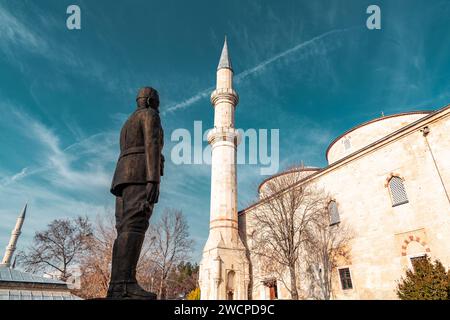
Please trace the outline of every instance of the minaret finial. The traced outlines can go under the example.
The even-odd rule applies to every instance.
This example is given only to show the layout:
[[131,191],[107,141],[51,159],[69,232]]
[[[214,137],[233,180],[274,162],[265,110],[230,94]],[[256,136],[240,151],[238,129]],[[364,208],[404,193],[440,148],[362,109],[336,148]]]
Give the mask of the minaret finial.
[[221,55],[218,66],[218,70],[223,68],[227,68],[232,70],[232,66],[230,57],[229,56],[227,42],[227,38],[225,34],[225,38],[223,47]]
[[2,265],[8,267],[12,266],[11,265],[11,261],[15,251],[18,240],[19,237],[21,233],[21,229],[24,222],[25,216],[26,216],[27,204],[26,204],[23,209],[21,213],[17,219],[15,227],[11,233],[11,237],[4,256],[2,261]]

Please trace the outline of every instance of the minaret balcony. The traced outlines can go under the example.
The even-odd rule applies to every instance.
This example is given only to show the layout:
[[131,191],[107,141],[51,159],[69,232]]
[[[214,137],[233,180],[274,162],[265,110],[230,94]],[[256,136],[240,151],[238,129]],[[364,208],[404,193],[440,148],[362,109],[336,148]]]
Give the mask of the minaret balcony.
[[237,93],[234,89],[230,88],[219,88],[215,90],[214,90],[211,95],[211,102],[213,106],[214,106],[222,102],[226,102],[230,103],[234,106],[236,106],[237,105],[239,101],[239,97]]

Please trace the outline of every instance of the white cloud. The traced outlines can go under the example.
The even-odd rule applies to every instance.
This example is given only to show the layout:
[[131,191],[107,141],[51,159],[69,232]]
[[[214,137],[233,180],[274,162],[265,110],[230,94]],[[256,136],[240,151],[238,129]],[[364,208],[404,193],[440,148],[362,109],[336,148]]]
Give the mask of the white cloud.
[[18,45],[29,50],[33,52],[39,52],[41,53],[47,51],[48,45],[46,41],[35,33],[31,31],[31,29],[18,19],[16,14],[15,16],[2,5],[0,3],[0,37],[2,44],[1,48],[5,50],[10,50],[10,45]]
[[[55,31],[58,27],[65,26],[65,23],[58,25],[58,19],[48,14],[37,5],[26,3],[27,10],[21,10],[20,6],[9,6],[0,3],[0,52],[4,53],[10,63],[19,67],[20,71],[29,78],[32,84],[30,92],[35,100],[39,101],[33,91],[33,86],[45,86],[46,88],[65,85],[66,79],[65,74],[76,74],[96,84],[100,84],[103,89],[118,96],[127,95],[135,90],[134,85],[134,74],[126,68],[119,73],[110,74],[111,69],[108,63],[108,59],[115,56],[102,56],[101,60],[91,56],[87,56],[88,52],[80,53],[77,45],[70,41],[70,37],[65,38],[55,37]],[[49,61],[51,65],[48,73],[41,73],[37,78],[32,65],[27,65],[29,60],[22,57],[27,53]],[[52,77],[42,84],[41,81],[50,75]],[[60,77],[55,84],[55,75]],[[51,73],[51,68],[58,71]],[[67,72],[60,72],[67,67]],[[76,129],[72,125],[69,130]]]
[[5,185],[17,182],[31,175],[40,173],[40,177],[54,185],[65,189],[82,190],[100,188],[108,189],[111,181],[111,173],[108,169],[116,158],[117,140],[115,132],[104,132],[93,135],[67,147],[63,148],[59,137],[53,131],[36,119],[32,117],[16,106],[12,108],[6,104],[0,105],[6,115],[13,117],[10,122],[15,130],[30,140],[30,145],[37,147],[36,155],[31,160],[30,167],[1,180],[1,184]]
[[57,188],[49,188],[41,183],[32,181],[30,179],[23,183],[18,182],[13,185],[6,186],[0,185],[0,191],[3,201],[0,210],[0,215],[2,223],[2,229],[0,233],[0,252],[2,252],[8,241],[10,232],[14,226],[16,220],[24,204],[28,203],[27,215],[22,232],[23,233],[18,244],[18,251],[29,245],[35,231],[44,229],[53,219],[72,218],[81,215],[86,215],[92,218],[99,214],[112,214],[113,210],[113,197],[111,197],[110,206],[97,204],[100,202],[90,199],[79,199],[66,194],[61,190]]
[[2,126],[8,124],[7,129],[26,139],[29,152],[33,156],[29,158],[29,164],[18,172],[11,174],[4,166],[4,162],[0,168],[0,191],[2,202],[0,213],[3,228],[0,237],[0,246],[6,245],[10,228],[12,228],[22,206],[28,201],[29,211],[20,245],[21,248],[29,244],[35,231],[43,228],[54,219],[84,215],[92,217],[96,215],[114,212],[114,197],[109,192],[112,165],[116,158],[116,132],[103,132],[89,137],[64,148],[60,139],[56,133],[37,119],[27,114],[17,106],[12,106],[0,101],[0,111],[4,116],[1,120]]

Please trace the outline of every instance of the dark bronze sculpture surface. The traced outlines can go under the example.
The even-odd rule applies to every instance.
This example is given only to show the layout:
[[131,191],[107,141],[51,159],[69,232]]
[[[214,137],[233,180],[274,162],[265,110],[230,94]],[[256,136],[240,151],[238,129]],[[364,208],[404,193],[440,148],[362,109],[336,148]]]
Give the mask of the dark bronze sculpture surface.
[[120,153],[111,187],[111,193],[116,196],[116,221],[117,237],[114,243],[112,258],[111,277],[107,297],[117,299],[156,299],[156,295],[141,288],[136,280],[136,269],[145,235],[153,210],[154,204],[158,202],[160,178],[163,174],[164,164],[164,158],[162,154],[163,142],[163,131],[159,115],[159,97],[156,89],[145,87],[139,90],[137,98],[137,109],[127,120],[120,133]]

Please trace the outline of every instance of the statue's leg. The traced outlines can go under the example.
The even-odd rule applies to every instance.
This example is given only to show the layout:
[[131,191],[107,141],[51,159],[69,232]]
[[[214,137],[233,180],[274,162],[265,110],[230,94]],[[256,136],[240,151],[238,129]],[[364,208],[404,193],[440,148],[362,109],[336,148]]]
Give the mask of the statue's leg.
[[120,231],[122,218],[123,218],[123,198],[121,197],[116,197],[115,213],[116,227],[117,233],[121,232]]
[[123,214],[123,201],[122,197],[116,197],[115,215],[116,221],[116,225],[117,235],[113,245],[112,253],[111,270],[110,282],[108,290],[107,297],[113,297],[117,282],[118,284],[121,280],[121,267],[120,269],[121,261],[121,257],[118,251],[119,245],[119,238],[121,231],[121,222]]
[[146,200],[147,194],[145,185],[130,185],[125,188],[123,192],[123,197],[124,201],[123,206],[123,216],[121,222],[121,226],[124,232],[135,232],[145,234],[149,226],[149,215],[151,215],[146,205]]
[[149,215],[147,206],[145,205],[146,195],[146,190],[145,185],[129,185],[124,188],[122,200],[123,204],[119,208],[123,211],[116,215],[118,235],[115,244],[113,252],[113,263],[110,289],[107,296],[112,297],[155,299],[155,295],[145,291],[137,284],[136,277],[136,268],[145,236],[145,232],[148,228],[149,224],[148,219]]

